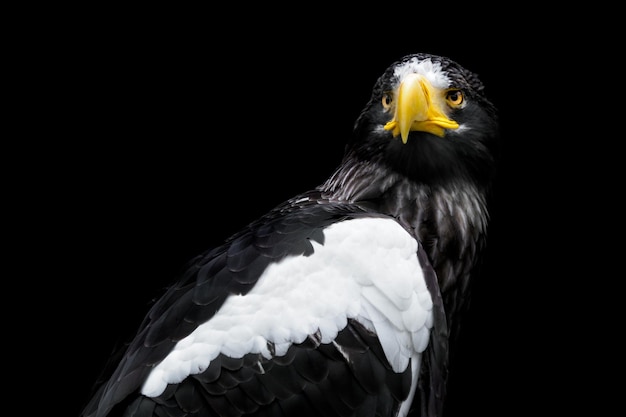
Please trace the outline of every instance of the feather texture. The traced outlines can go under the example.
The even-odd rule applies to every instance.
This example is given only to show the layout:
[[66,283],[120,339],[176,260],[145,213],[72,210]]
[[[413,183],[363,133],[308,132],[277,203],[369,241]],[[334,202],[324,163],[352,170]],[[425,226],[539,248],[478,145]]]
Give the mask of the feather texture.
[[494,148],[499,134],[496,112],[477,76],[448,58],[414,53],[394,63],[379,77],[347,143],[344,159],[324,184],[284,202],[225,241],[222,245],[191,259],[184,272],[153,305],[107,381],[99,387],[82,412],[82,417],[149,416],[324,416],[441,417],[444,410],[448,373],[463,314],[467,310],[471,280],[485,244],[489,217],[489,194],[495,170]]

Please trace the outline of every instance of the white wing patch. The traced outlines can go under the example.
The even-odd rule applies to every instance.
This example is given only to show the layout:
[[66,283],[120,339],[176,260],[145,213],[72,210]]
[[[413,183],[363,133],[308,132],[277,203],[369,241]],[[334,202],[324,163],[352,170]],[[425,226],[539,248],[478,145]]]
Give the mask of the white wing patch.
[[302,343],[309,335],[319,331],[323,343],[332,343],[338,332],[346,326],[348,319],[355,319],[380,336],[382,347],[395,372],[403,372],[412,357],[416,363],[427,345],[432,324],[432,302],[424,281],[421,267],[417,258],[417,242],[393,219],[364,218],[344,221],[330,226],[324,231],[325,241],[324,246],[312,241],[315,251],[312,256],[293,256],[268,266],[249,294],[229,297],[215,316],[177,343],[172,351],[149,375],[142,389],[143,394],[150,397],[160,395],[169,383],[179,383],[189,375],[203,372],[219,353],[239,359],[248,353],[259,353],[269,359],[272,355],[267,346],[269,341],[275,345],[275,356],[283,356],[292,344]]

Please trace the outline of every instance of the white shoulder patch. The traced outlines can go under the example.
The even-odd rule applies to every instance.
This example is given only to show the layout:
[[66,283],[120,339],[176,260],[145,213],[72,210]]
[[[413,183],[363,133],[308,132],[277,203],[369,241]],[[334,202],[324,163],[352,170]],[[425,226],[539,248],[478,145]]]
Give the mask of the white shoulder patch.
[[323,343],[332,343],[338,332],[346,326],[348,319],[355,319],[379,335],[387,358],[395,371],[404,371],[411,357],[418,361],[420,354],[426,348],[432,323],[432,303],[417,256],[417,242],[393,219],[364,218],[345,221],[331,225],[325,231],[325,245],[313,242],[314,254],[310,256],[293,256],[268,266],[252,290],[245,295],[231,296],[214,316],[177,344],[170,354],[150,373],[142,389],[143,394],[149,396],[161,395],[168,383],[178,383],[189,375],[203,372],[219,353],[239,359],[248,353],[259,353],[268,359],[273,355],[268,349],[268,341],[275,345],[275,356],[283,356],[292,344],[302,343],[309,335],[319,331]]

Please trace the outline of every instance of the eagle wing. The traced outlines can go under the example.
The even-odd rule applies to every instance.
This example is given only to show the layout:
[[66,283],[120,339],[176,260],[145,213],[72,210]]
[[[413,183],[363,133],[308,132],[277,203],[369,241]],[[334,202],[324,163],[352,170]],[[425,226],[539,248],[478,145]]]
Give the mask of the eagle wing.
[[[154,304],[112,375],[85,409],[84,417],[105,417],[127,409],[135,416],[176,415],[182,410],[190,416],[293,415],[345,416],[367,414],[376,410],[384,415],[396,414],[403,407],[406,415],[417,385],[423,353],[429,343],[434,318],[443,316],[442,304],[431,296],[436,277],[417,241],[393,219],[352,204],[322,201],[313,192],[293,199],[264,216],[221,246],[203,254],[192,261],[181,278]],[[429,363],[428,379],[438,379],[446,357],[433,354],[444,350],[431,350],[425,360]]]

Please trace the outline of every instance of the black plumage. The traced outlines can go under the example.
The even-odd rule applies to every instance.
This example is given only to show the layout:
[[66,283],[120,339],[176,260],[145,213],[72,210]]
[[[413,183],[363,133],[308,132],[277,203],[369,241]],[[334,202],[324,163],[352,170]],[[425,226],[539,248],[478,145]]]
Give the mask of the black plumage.
[[[499,135],[495,106],[484,96],[483,85],[476,75],[448,58],[416,53],[393,63],[377,80],[370,99],[356,121],[353,135],[347,142],[343,161],[326,182],[281,204],[228,239],[224,244],[191,260],[181,277],[154,303],[107,380],[98,387],[82,413],[82,417],[147,416],[443,416],[449,367],[462,317],[468,306],[471,279],[485,246],[489,215],[488,206],[495,169],[495,149]],[[221,341],[217,352],[188,366],[192,368],[177,371],[170,366],[158,367],[179,343],[193,344],[199,327],[216,319],[233,299],[258,300],[257,292],[274,266],[285,264],[288,259],[315,260],[327,242],[331,226],[361,219],[394,219],[417,244],[414,262],[418,263],[431,299],[424,303],[429,325],[401,324],[397,331],[395,312],[389,312],[390,305],[399,306],[406,301],[401,294],[379,303],[364,295],[358,299],[360,308],[371,302],[391,333],[379,334],[376,319],[364,310],[320,318],[319,329],[302,336],[299,318],[289,318],[291,325],[283,324],[283,311],[275,311],[274,322],[262,321],[256,334],[254,316],[232,322],[253,335],[238,342]],[[162,369],[168,382],[162,390],[152,387],[142,392],[147,378],[157,369]],[[428,330],[427,347],[422,351],[416,338],[410,343],[399,341],[413,330]],[[307,299],[299,281],[280,284],[282,290]],[[312,300],[312,305],[321,311],[332,310],[332,300]],[[376,283],[362,283],[356,271],[355,285],[366,293],[372,286],[385,293]],[[420,360],[417,381],[410,364]],[[382,339],[390,335],[399,338],[397,345]],[[391,347],[398,348],[398,359],[390,358]],[[358,262],[358,248],[351,251]]]

